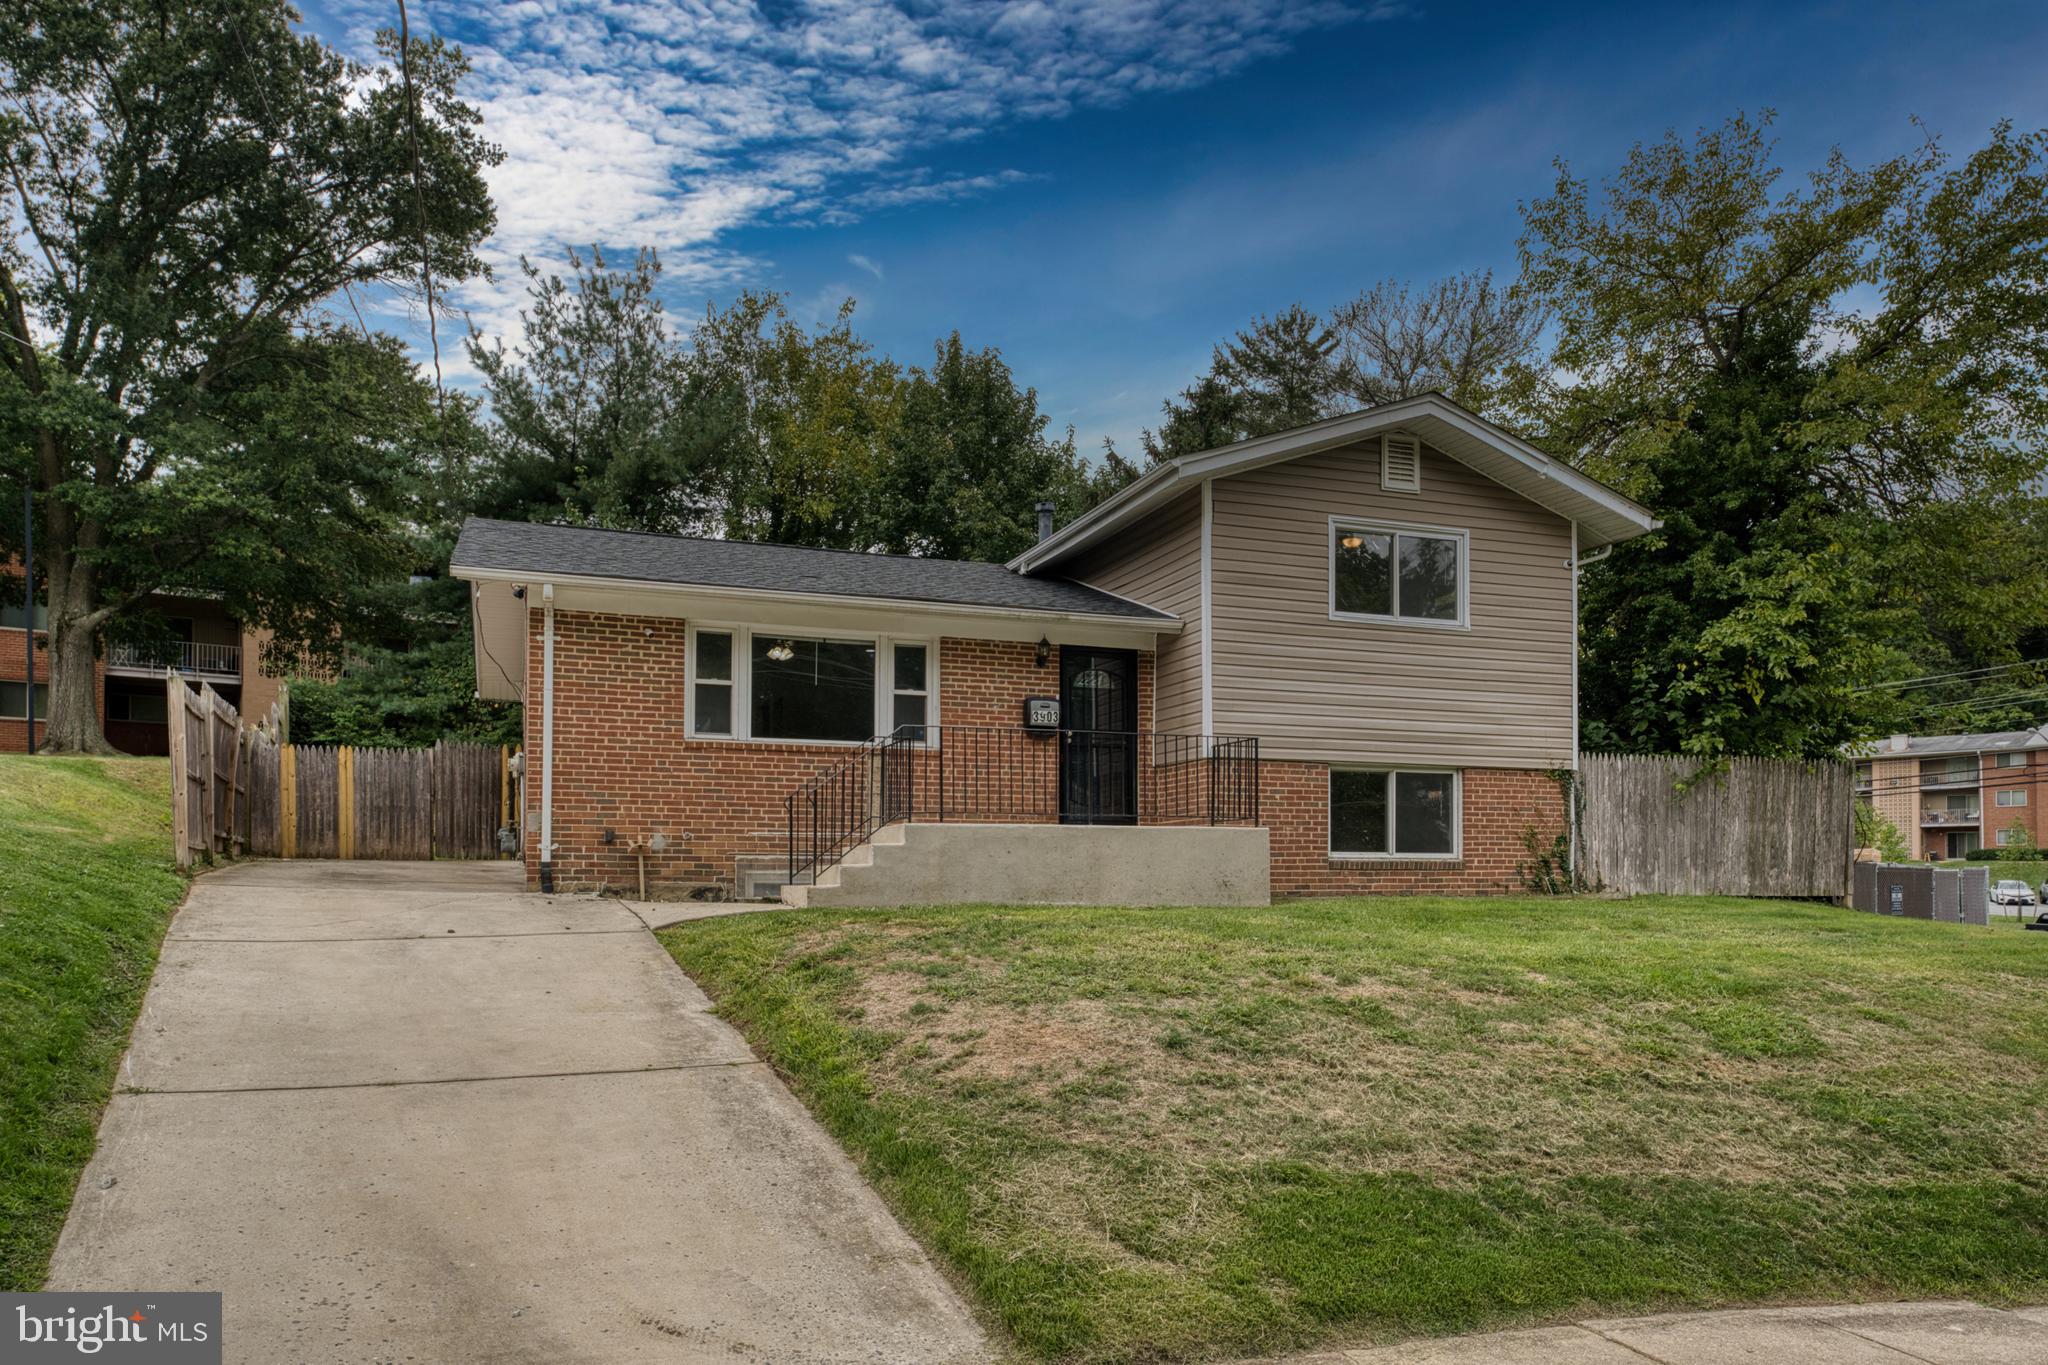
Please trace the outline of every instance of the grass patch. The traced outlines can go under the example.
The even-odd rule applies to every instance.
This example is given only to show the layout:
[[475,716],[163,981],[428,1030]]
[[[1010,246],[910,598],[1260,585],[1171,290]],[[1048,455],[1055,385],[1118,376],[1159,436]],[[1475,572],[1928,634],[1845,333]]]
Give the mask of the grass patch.
[[663,931],[666,945],[854,1156],[910,1225],[1030,1355],[1073,1362],[1175,1360],[1496,1327],[1585,1314],[1789,1300],[1963,1296],[1999,1302],[2048,1297],[2048,1181],[2038,1163],[2048,1124],[2048,938],[1871,917],[1820,906],[1714,899],[1640,898],[1628,901],[1330,900],[1243,911],[969,907],[913,911],[808,911],[707,920]]
[[29,1291],[39,1288],[83,1166],[94,1151],[96,1131],[170,917],[185,889],[171,859],[167,764],[163,760],[0,757],[0,1290]]

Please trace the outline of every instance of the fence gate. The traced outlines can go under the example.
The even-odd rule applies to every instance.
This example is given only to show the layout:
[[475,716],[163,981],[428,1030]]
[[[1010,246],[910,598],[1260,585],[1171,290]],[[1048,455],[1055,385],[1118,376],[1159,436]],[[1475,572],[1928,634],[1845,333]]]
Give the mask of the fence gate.
[[510,822],[514,802],[514,762],[508,746],[442,742],[427,750],[284,744],[279,734],[277,709],[259,725],[244,725],[234,707],[203,683],[196,692],[172,671],[166,681],[169,702],[174,839],[178,864],[187,867],[199,856],[425,860],[435,858],[500,858],[498,830]]

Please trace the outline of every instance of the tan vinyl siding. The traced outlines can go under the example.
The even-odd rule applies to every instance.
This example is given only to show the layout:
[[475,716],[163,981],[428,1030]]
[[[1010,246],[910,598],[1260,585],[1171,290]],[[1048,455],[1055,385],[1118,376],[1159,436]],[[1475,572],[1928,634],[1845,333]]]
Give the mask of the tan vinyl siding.
[[1199,733],[1202,729],[1201,666],[1201,509],[1199,492],[1190,492],[1130,530],[1088,551],[1059,570],[1065,576],[1175,615],[1184,623],[1181,634],[1158,636],[1154,728],[1167,733]]
[[[1424,448],[1420,493],[1382,491],[1377,440],[1215,480],[1211,516],[1211,611],[1214,724],[1218,732],[1257,734],[1265,758],[1530,769],[1569,766],[1573,740],[1572,525],[1430,447]],[[1332,515],[1468,531],[1468,629],[1429,627],[1330,619],[1328,523]]]

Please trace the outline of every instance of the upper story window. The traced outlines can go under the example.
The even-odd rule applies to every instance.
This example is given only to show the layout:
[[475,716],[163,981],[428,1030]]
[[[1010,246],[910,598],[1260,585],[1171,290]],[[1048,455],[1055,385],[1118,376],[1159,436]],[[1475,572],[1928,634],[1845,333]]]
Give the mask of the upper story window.
[[857,743],[908,725],[919,740],[932,719],[935,677],[931,643],[867,638],[836,638],[738,626],[692,628],[689,643],[687,727],[692,738],[817,743]]
[[1464,626],[1467,618],[1466,580],[1467,540],[1465,532],[1332,519],[1330,612],[1334,618],[1381,621],[1415,625]]
[[1996,761],[1995,766],[2001,768],[2018,768],[2026,766],[2027,758],[2025,752],[2003,752],[1996,755]]
[[[21,629],[27,625],[29,618],[27,604],[20,602],[0,604],[0,629],[8,628]],[[46,600],[37,600],[34,611],[34,625],[37,630],[48,630],[48,605]]]

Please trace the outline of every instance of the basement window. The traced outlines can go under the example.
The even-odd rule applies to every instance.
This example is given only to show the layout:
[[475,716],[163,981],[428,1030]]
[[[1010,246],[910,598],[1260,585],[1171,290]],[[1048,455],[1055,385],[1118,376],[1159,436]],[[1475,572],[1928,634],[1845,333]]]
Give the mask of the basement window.
[[1333,769],[1330,773],[1329,818],[1329,850],[1331,858],[1456,858],[1460,844],[1459,775],[1454,771]]

